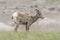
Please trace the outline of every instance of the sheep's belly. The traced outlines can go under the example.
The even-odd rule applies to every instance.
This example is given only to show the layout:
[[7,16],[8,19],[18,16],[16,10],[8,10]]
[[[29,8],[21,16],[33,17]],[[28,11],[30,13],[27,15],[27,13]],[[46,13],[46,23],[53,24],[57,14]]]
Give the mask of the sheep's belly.
[[31,21],[31,18],[29,17],[24,17],[26,18],[22,18],[20,21],[23,23]]

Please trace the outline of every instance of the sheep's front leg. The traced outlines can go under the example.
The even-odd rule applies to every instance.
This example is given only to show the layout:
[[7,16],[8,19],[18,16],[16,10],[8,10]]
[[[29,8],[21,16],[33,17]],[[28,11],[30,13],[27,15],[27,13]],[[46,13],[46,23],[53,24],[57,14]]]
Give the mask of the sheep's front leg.
[[14,31],[18,31],[17,30],[19,26],[19,24],[16,24],[15,27]]
[[31,24],[27,22],[26,25],[26,31],[29,31],[29,28]]

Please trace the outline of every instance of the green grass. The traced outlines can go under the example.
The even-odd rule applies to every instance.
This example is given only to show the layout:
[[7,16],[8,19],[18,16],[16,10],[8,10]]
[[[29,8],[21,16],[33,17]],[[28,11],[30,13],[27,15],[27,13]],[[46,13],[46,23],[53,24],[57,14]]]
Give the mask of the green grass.
[[0,32],[0,40],[60,40],[60,32]]

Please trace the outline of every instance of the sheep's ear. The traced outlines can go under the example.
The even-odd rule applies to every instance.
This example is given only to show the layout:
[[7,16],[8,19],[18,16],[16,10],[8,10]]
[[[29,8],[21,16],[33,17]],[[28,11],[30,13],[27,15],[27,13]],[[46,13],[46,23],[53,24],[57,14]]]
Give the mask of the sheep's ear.
[[37,8],[38,8],[38,5],[33,6]]
[[13,19],[13,16],[11,16],[11,19]]

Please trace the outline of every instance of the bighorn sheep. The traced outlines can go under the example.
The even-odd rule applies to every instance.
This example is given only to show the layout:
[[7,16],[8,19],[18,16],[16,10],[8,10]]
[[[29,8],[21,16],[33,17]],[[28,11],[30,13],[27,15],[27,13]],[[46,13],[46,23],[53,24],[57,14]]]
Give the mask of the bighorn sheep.
[[44,18],[41,13],[38,9],[35,9],[35,10],[37,14],[34,16],[29,16],[27,13],[23,12],[17,12],[12,15],[12,18],[16,24],[16,26],[14,30],[17,31],[17,29],[19,26],[19,24],[21,24],[25,25],[26,29],[26,31],[29,31],[29,27],[39,18],[43,19]]

